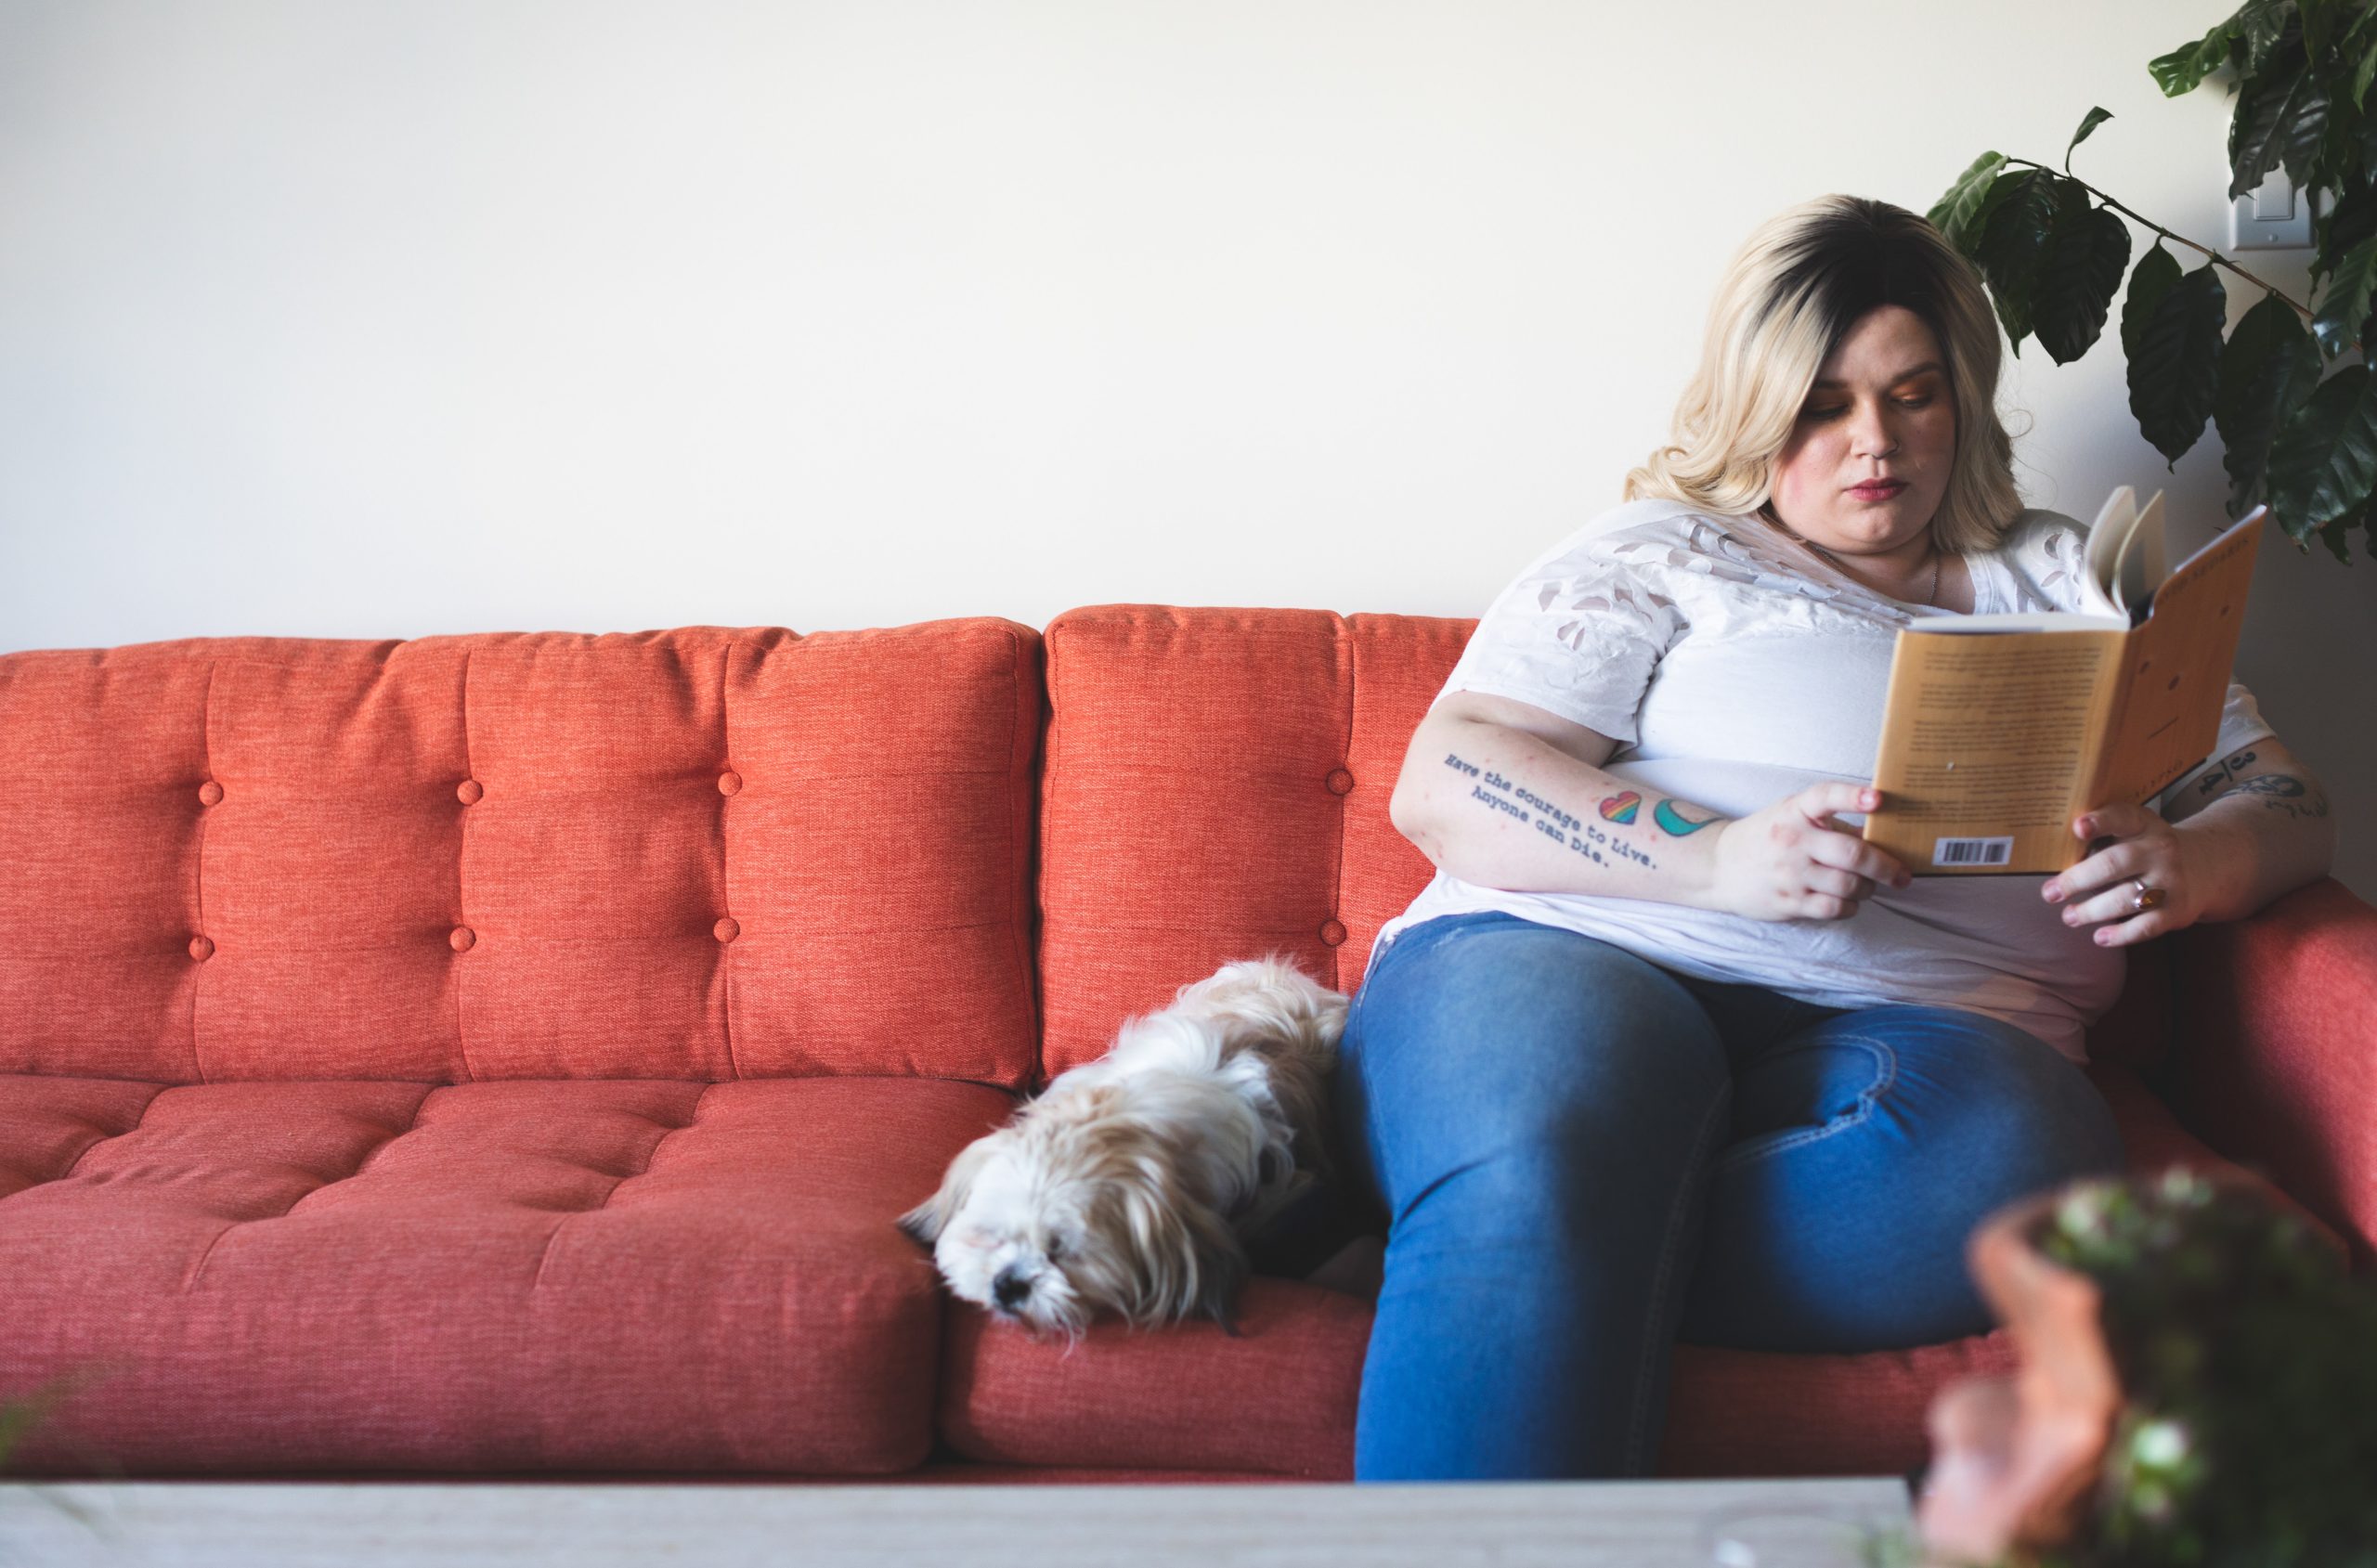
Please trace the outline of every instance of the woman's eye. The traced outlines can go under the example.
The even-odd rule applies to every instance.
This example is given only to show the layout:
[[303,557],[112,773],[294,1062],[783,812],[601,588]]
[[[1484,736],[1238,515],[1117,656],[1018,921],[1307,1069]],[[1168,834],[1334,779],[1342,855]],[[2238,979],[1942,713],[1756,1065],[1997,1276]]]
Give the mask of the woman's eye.
[[[1807,410],[1809,417],[1819,420],[1825,420],[1844,411],[1844,406],[1835,406],[1818,408],[1811,408]],[[1927,395],[1919,398],[1898,399],[1900,406],[1911,409],[1919,409],[1929,406],[1933,398]]]

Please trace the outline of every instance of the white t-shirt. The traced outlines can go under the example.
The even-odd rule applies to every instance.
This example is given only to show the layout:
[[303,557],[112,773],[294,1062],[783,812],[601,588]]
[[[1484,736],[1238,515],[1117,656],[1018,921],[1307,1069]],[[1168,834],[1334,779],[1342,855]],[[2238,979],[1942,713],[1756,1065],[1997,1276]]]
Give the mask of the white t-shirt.
[[[1821,780],[1871,781],[1896,630],[1915,617],[1956,613],[1884,598],[1763,522],[1656,499],[1625,503],[1593,519],[1526,566],[1488,608],[1435,702],[1458,690],[1488,693],[1534,705],[1619,741],[1604,770],[1624,781],[1738,818]],[[1825,1006],[1859,1007],[1895,1002],[1949,1005],[1993,1016],[2035,1034],[2075,1060],[2085,1059],[2084,1030],[2118,996],[2126,953],[2095,944],[2091,927],[2070,928],[2038,893],[2043,875],[1920,877],[1904,892],[1884,886],[1848,919],[1771,922],[1653,901],[1576,893],[1508,891],[1465,883],[1440,871],[1408,909],[1382,928],[1372,959],[1401,929],[1447,914],[1498,910],[1601,939],[1672,969],[1717,980],[1753,982]],[[1976,613],[2076,609],[2085,525],[2058,512],[2022,512],[1994,552],[1968,555]],[[2215,755],[2221,758],[2272,732],[2243,686],[2230,684]]]

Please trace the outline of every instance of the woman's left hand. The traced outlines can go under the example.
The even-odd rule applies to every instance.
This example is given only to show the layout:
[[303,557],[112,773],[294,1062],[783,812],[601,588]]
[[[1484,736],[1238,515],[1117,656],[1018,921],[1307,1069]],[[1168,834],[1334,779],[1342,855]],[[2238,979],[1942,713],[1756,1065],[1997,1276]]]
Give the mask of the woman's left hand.
[[[2061,904],[2064,922],[2074,928],[2095,926],[2094,941],[2102,946],[2129,946],[2195,924],[2204,910],[2201,843],[2144,806],[2116,803],[2096,809],[2074,820],[2075,836],[2090,841],[2110,837],[2111,842],[2043,884],[2042,896],[2048,902]],[[2140,883],[2162,893],[2161,902],[2142,912],[2137,908]]]

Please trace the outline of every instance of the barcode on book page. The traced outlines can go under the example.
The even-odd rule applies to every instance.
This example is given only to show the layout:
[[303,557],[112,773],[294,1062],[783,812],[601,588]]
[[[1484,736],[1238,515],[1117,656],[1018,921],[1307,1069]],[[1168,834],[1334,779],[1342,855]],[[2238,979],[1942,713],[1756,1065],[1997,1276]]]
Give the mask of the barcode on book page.
[[2006,864],[2010,862],[2014,840],[2010,836],[1995,837],[1942,837],[1936,840],[1931,862],[1938,866],[1982,866]]

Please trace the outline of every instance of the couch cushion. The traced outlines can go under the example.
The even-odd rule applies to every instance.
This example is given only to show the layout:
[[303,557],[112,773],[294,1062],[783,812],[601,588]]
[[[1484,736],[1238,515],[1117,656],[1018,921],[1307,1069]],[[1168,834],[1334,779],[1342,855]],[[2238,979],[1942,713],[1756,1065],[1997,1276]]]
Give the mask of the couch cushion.
[[1293,1281],[1256,1276],[1240,1292],[1233,1338],[1211,1321],[1190,1321],[1153,1331],[1131,1331],[1113,1319],[1099,1320],[1074,1344],[998,1323],[971,1304],[952,1302],[947,1314],[940,1404],[940,1429],[955,1451],[969,1458],[1010,1464],[1253,1471],[1314,1479],[1350,1477],[1354,1414],[1371,1316],[1370,1301]]
[[[951,1307],[939,1420],[950,1446],[968,1458],[1008,1464],[1198,1470],[1234,1466],[1317,1481],[1351,1478],[1355,1413],[1372,1312],[1369,1301],[1291,1281],[1256,1278],[1245,1290],[1235,1341],[1208,1322],[1148,1334],[1100,1322],[1073,1349],[992,1321],[971,1306]],[[1948,1380],[2012,1367],[2011,1341],[2001,1332],[1949,1344],[1859,1355],[1810,1357],[1678,1346],[1660,1471],[1670,1476],[1903,1472],[1922,1458],[1922,1418],[1932,1393]]]
[[580,1470],[881,1472],[915,1465],[929,1454],[942,1302],[928,1256],[891,1223],[931,1191],[950,1156],[1012,1109],[1005,1092],[962,1082],[846,1076],[741,1082],[526,1081],[443,1086],[395,1082],[277,1082],[182,1086],[0,1073],[0,1398],[58,1378],[85,1380],[20,1458],[33,1471]]
[[1104,1053],[1123,1018],[1167,1003],[1176,988],[1234,959],[1278,950],[1343,992],[1357,989],[1374,934],[1424,887],[1433,867],[1389,823],[1386,805],[1412,730],[1465,644],[1474,621],[1312,611],[1119,604],[1067,610],[1045,630],[1050,711],[1041,810],[1043,1064],[1049,1075]]
[[[978,1308],[953,1302],[948,1314],[939,1421],[946,1441],[967,1458],[1009,1464],[1200,1469],[1232,1465],[1315,1479],[1351,1476],[1355,1409],[1371,1316],[1370,1301],[1291,1281],[1256,1278],[1241,1296],[1239,1340],[1204,1322],[1147,1334],[1099,1322],[1074,1348],[991,1322]],[[1680,1476],[1904,1473],[1926,1458],[1925,1415],[1937,1390],[1956,1378],[2009,1371],[2016,1362],[2010,1337],[1999,1330],[1950,1343],[1851,1355],[1794,1355],[1680,1344],[1676,1353],[1659,1471]],[[2107,1064],[2089,1069],[2114,1110],[2134,1168],[2236,1169],[2186,1132],[2130,1069]]]
[[1029,885],[1041,706],[1037,633],[1014,622],[977,617],[846,633],[696,628],[631,635],[483,635],[389,642],[233,638],[0,657],[0,767],[13,785],[0,836],[0,1069],[191,1083],[242,1079],[755,1078],[815,1073],[917,1073],[1020,1084],[1036,1054]]

